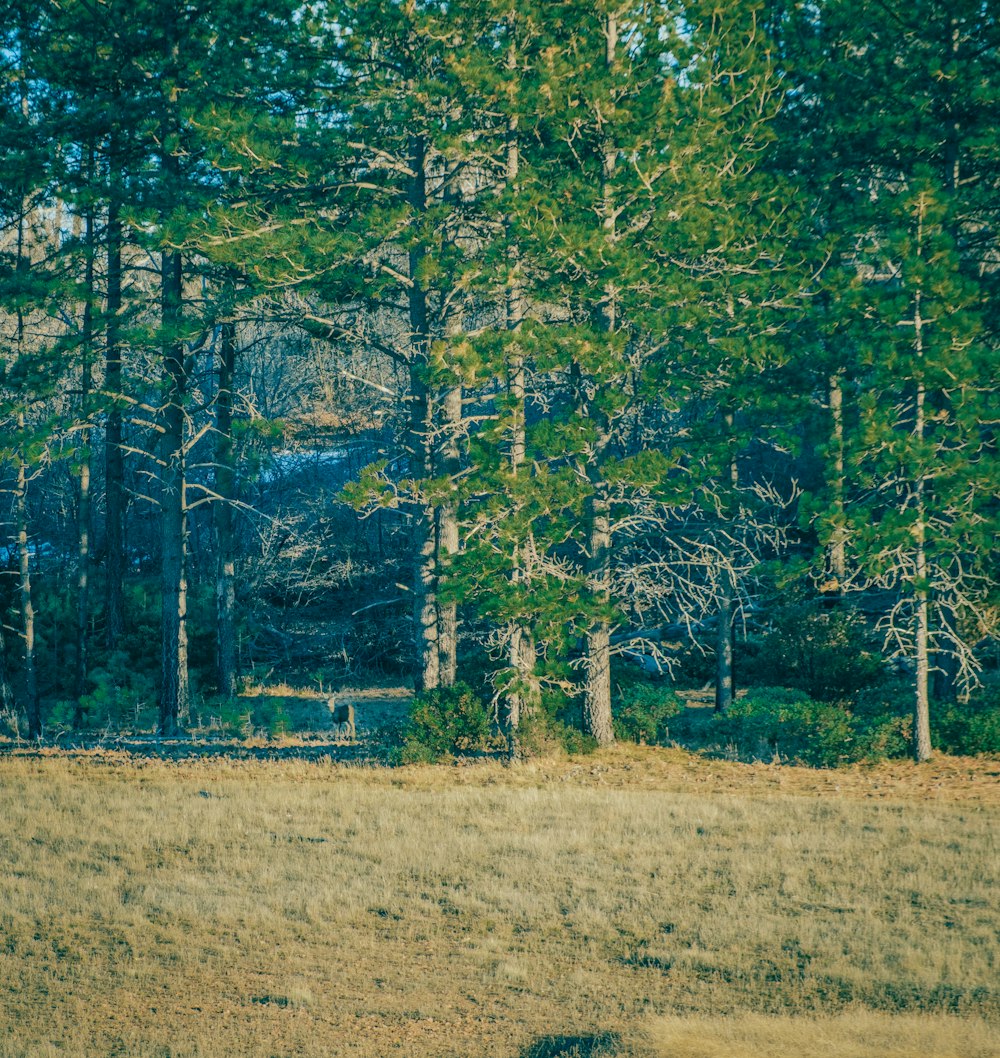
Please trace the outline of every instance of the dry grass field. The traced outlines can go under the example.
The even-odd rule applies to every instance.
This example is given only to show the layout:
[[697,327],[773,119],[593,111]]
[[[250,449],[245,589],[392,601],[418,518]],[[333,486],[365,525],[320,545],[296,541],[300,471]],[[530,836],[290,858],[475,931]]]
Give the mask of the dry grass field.
[[579,759],[523,765],[379,769],[323,763],[141,760],[109,753],[0,760],[0,1058],[271,1058],[392,1055],[533,1058],[633,1055],[668,1058],[995,1058],[998,1054],[998,763],[941,759],[922,769],[906,764],[825,773],[697,760],[679,752],[630,748]]

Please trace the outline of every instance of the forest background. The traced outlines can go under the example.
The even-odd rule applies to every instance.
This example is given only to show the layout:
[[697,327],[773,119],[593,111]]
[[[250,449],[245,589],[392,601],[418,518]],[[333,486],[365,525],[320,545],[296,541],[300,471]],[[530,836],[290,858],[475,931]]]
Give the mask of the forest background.
[[514,757],[546,745],[666,740],[678,688],[714,684],[717,740],[821,764],[933,750],[1000,751],[997,403],[1000,27],[989,2],[756,2],[289,2],[285,0],[5,0],[0,33],[0,413],[3,417],[0,700],[9,735],[148,729],[172,736],[211,717],[239,727],[239,688],[273,679],[326,692],[347,684],[413,681],[418,696],[405,753],[494,750]]

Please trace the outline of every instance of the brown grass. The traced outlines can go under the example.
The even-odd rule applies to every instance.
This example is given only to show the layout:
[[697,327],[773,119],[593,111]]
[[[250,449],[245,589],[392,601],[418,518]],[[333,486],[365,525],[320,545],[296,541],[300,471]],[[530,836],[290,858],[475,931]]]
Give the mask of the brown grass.
[[656,1058],[807,1058],[814,1055],[824,1058],[916,1058],[995,1058],[1000,1051],[1000,1033],[981,1020],[875,1014],[856,1010],[850,1014],[827,1018],[803,1017],[795,1018],[746,1015],[723,1019],[687,1018],[658,1018],[648,1029],[642,1042]]
[[997,1052],[983,1018],[996,1019],[996,784],[989,763],[956,762],[821,774],[693,760],[672,752],[623,749],[579,760],[524,765],[376,770],[323,764],[41,759],[0,761],[0,1056],[249,1056],[481,1056],[632,1053],[667,1058],[828,1054],[838,1058],[980,1058]]

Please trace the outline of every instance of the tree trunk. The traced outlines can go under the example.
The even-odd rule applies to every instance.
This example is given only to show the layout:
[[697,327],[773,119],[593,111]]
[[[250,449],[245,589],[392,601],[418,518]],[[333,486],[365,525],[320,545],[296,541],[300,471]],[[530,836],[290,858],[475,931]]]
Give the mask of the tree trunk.
[[[615,739],[611,711],[610,642],[610,624],[605,616],[594,621],[586,636],[585,645],[585,663],[586,681],[584,690],[583,729],[603,746],[613,743]],[[602,482],[596,482],[586,504],[588,559],[587,581],[592,597],[599,606],[607,606],[610,600],[609,582],[610,546],[610,508]]]
[[213,509],[215,524],[217,561],[216,586],[216,678],[219,695],[232,698],[236,692],[235,553],[232,502],[235,498],[234,452],[232,431],[233,411],[233,383],[236,353],[235,324],[228,322],[222,325],[221,332],[216,419],[215,490],[219,498]]
[[82,429],[80,435],[78,501],[78,570],[74,689],[75,706],[72,725],[78,729],[83,723],[82,699],[86,692],[88,669],[88,644],[90,609],[90,584],[89,580],[91,513],[91,406],[93,334],[94,235],[92,215],[86,217],[86,255],[85,276],[86,300],[83,309],[82,333],[81,408]]
[[[610,621],[604,614],[598,614],[585,638],[585,661],[586,681],[584,690],[583,729],[603,746],[615,742],[611,708]],[[610,604],[610,559],[611,555],[610,508],[599,467],[592,463],[588,468],[592,492],[586,501],[585,518],[587,545],[587,583],[595,603],[603,609]],[[607,243],[616,242],[616,216],[612,182],[617,162],[617,150],[610,141],[602,142],[602,228]],[[612,280],[606,284],[603,300],[599,307],[601,326],[610,334],[618,328],[618,289]],[[618,26],[616,15],[608,14],[604,26],[607,68],[611,69],[617,61]],[[595,446],[595,462],[607,439]]]
[[[437,583],[435,590],[437,606],[439,667],[439,682],[442,687],[454,686],[457,674],[458,610],[455,600],[442,598],[441,586],[447,576],[450,560],[458,553],[459,545],[458,509],[456,501],[450,498],[440,504],[436,512],[436,552],[435,560]],[[441,447],[440,474],[455,477],[460,469],[460,450],[459,439],[462,426],[462,386],[456,384],[445,392],[440,403],[443,420],[444,441]]]
[[[915,482],[915,499],[917,507],[917,517],[914,529],[915,545],[915,656],[916,663],[914,709],[913,750],[915,759],[919,763],[930,759],[932,752],[929,715],[930,593],[926,547],[926,480],[921,472]],[[919,440],[923,440],[925,428],[925,409],[926,393],[923,380],[919,377],[916,387],[913,434]],[[920,290],[915,293],[914,325],[915,345],[918,362],[923,356],[923,340]]]
[[[518,732],[522,721],[536,710],[540,701],[540,692],[536,675],[537,654],[532,630],[525,621],[514,620],[509,631],[509,664],[514,673],[514,681],[505,691],[500,724],[506,738],[508,757],[512,761],[521,758],[521,746]],[[513,357],[508,370],[508,392],[511,418],[510,465],[514,479],[522,472],[526,451],[525,410],[525,374],[522,357]],[[510,578],[517,591],[523,592],[530,582],[531,576],[524,547],[516,546],[512,558]],[[520,311],[512,318],[508,307],[509,318],[520,319]]]
[[831,578],[837,586],[833,590],[839,593],[843,592],[846,578],[846,543],[844,529],[845,507],[845,478],[843,400],[842,376],[838,371],[830,375],[828,382],[828,394],[833,450],[831,462],[832,519],[835,527],[829,545],[829,559]]
[[715,713],[725,713],[733,702],[735,693],[733,636],[734,626],[734,589],[731,571],[726,569],[723,573],[717,620],[716,638]]
[[[930,607],[929,594],[926,590],[918,589],[916,597],[915,632],[915,648],[916,658],[913,743],[914,758],[918,763],[931,759],[932,753],[929,714],[929,611]],[[918,561],[918,578],[926,574],[926,561]],[[919,556],[924,556],[924,550],[921,546]]]
[[[735,698],[734,655],[734,635],[736,592],[735,557],[731,544],[721,544],[719,557],[724,567],[720,570],[719,597],[716,638],[715,712],[725,713]],[[735,452],[731,450],[729,461],[729,481],[734,497],[739,485],[738,465]],[[727,411],[722,415],[727,443],[732,444],[733,412]]]
[[[20,581],[19,588],[20,597],[24,698],[28,721],[28,737],[34,741],[42,737],[42,725],[37,680],[35,648],[35,612],[33,606],[28,535],[27,491],[28,469],[25,453],[22,448],[18,461],[16,508]],[[18,428],[23,438],[26,427],[24,412],[18,414]]]
[[2,622],[0,622],[0,709],[9,716],[14,713],[16,705],[14,692],[10,682],[8,656],[7,639]]
[[[434,407],[428,383],[429,334],[426,293],[417,278],[424,251],[417,245],[409,253],[410,285],[408,289],[410,410],[408,445],[412,462],[411,472],[415,480],[421,480],[433,474]],[[414,514],[413,547],[415,563],[413,579],[416,662],[415,686],[418,692],[432,690],[440,685],[439,625],[436,592],[438,572],[437,565],[438,552],[436,514],[433,506],[421,502]],[[410,139],[410,167],[413,174],[410,183],[408,200],[415,215],[426,211],[426,145],[422,137],[413,135]]]
[[122,386],[122,352],[120,338],[120,317],[122,306],[122,231],[117,200],[110,201],[106,236],[107,244],[107,280],[105,386],[109,403],[105,431],[105,477],[106,499],[105,544],[105,644],[110,651],[116,650],[124,632],[125,518],[123,431],[120,397]]
[[[537,709],[541,697],[536,676],[537,652],[531,628],[523,620],[515,620],[509,630],[508,661],[514,676],[513,682],[505,689],[500,718],[501,728],[505,736],[508,759],[518,761],[522,754],[519,730],[524,719]],[[515,482],[522,473],[527,450],[526,413],[526,378],[524,356],[515,344],[508,355],[507,374],[507,391],[510,419],[509,461],[512,478]],[[512,217],[506,217],[505,224],[508,243],[507,260],[509,271],[505,307],[506,329],[513,334],[520,332],[525,313],[525,300],[521,273],[519,248],[514,238]],[[506,183],[509,190],[516,192],[520,167],[519,124],[517,115],[509,115],[506,142]],[[530,580],[524,546],[515,546],[512,558],[510,579],[518,592],[523,592]],[[516,74],[516,55],[512,44],[505,67],[512,79]]]
[[162,600],[161,623],[162,645],[159,726],[162,735],[171,736],[177,733],[189,707],[187,640],[187,581],[186,558],[187,517],[185,487],[184,426],[186,386],[187,382],[183,344],[179,334],[182,292],[182,261],[179,253],[172,251],[162,254],[162,317],[164,329],[164,403],[162,419],[161,464],[161,578]]
[[[18,410],[17,424],[20,447],[18,454],[15,505],[19,563],[19,591],[23,661],[24,702],[27,713],[29,738],[35,740],[41,737],[42,725],[38,690],[35,651],[35,614],[33,606],[28,535],[27,486],[29,474],[26,431],[27,425],[24,410]],[[25,245],[25,226],[29,205],[26,201],[19,216],[17,226],[16,266],[19,274],[30,267]],[[19,304],[16,311],[16,351],[18,358],[24,354],[25,324],[23,312]],[[27,99],[25,87],[22,82],[22,111],[27,115]]]

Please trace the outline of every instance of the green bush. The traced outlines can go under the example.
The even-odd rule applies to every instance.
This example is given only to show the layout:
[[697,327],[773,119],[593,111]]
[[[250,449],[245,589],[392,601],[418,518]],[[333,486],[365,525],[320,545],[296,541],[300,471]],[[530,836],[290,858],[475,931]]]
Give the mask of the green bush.
[[854,745],[854,732],[849,714],[841,707],[829,703],[814,701],[800,690],[791,688],[761,688],[734,702],[726,714],[716,717],[715,724],[718,735],[736,746],[740,755],[759,759],[765,756],[820,767],[833,767],[857,758],[857,751]]
[[544,692],[541,708],[522,719],[518,734],[518,738],[522,754],[526,757],[543,757],[565,753],[571,755],[588,755],[598,748],[597,740],[582,731],[578,719],[574,722],[569,717],[573,710],[558,710],[553,702],[547,702]]
[[757,682],[799,689],[815,701],[842,702],[851,700],[863,689],[874,686],[882,680],[884,671],[881,655],[870,642],[870,632],[862,617],[850,610],[822,610],[815,601],[810,600],[778,607],[772,613],[771,628],[759,642],[759,650],[745,661],[742,679],[747,685]]
[[417,695],[414,702],[410,725],[405,737],[403,756],[404,762],[419,762],[459,755],[485,752],[493,748],[494,726],[492,712],[466,683],[460,682],[449,688],[440,688]]
[[913,711],[912,701],[913,689],[906,681],[885,679],[880,685],[865,690],[858,694],[852,710],[852,724],[855,733],[854,752],[855,759],[873,761],[908,757],[912,751]]
[[932,705],[931,717],[932,727],[932,739],[937,747],[949,753],[965,755],[1000,754],[1000,683],[992,682],[972,696],[966,704]]
[[85,727],[108,727],[117,731],[130,729],[139,730],[153,729],[157,721],[156,669],[136,668],[130,655],[123,651],[116,651],[105,655],[103,667],[93,667],[89,674],[89,690],[79,699]]
[[661,744],[668,739],[668,721],[680,712],[682,703],[675,693],[667,688],[646,682],[619,687],[617,700],[613,707],[613,718],[615,734],[618,739],[643,744]]

